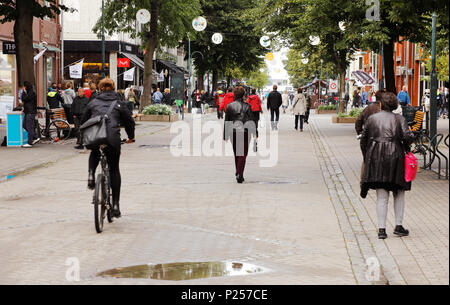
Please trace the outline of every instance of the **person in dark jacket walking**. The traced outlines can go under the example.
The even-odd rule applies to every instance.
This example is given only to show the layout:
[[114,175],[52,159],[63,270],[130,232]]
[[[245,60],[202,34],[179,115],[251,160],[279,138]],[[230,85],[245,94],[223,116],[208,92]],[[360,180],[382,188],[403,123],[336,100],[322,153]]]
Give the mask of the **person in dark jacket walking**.
[[267,102],[267,110],[271,112],[271,118],[272,130],[278,130],[278,125],[280,114],[280,108],[282,104],[282,96],[277,90],[277,85],[273,85],[273,91],[269,94]]
[[80,130],[81,122],[87,106],[89,102],[89,100],[85,95],[84,89],[79,87],[78,91],[78,95],[73,99],[72,106],[72,113],[76,131],[77,129],[77,146],[75,146],[75,149],[83,149],[84,147],[82,143],[82,139]]
[[250,138],[256,133],[256,129],[253,118],[252,106],[244,101],[245,89],[239,86],[234,89],[234,94],[235,100],[227,106],[225,114],[224,133],[224,141],[232,140],[235,159],[236,174],[235,174],[237,182],[240,184],[244,182],[244,173]]
[[52,86],[51,90],[48,92],[47,97],[47,102],[49,106],[50,109],[61,108],[64,103],[64,100],[59,92],[59,91],[57,86],[55,82]]
[[[119,96],[115,91],[115,86],[113,80],[106,78],[99,83],[100,94],[92,101],[87,106],[81,122],[83,124],[91,118],[98,116],[105,115],[108,111],[112,103],[117,102],[111,113],[107,122],[107,130],[108,146],[104,149],[109,167],[112,192],[113,206],[113,217],[120,217],[121,215],[119,204],[120,199],[121,177],[119,168],[119,164],[121,151],[121,140],[120,125],[124,126],[128,137],[127,143],[133,143],[135,135],[135,122],[126,104],[119,100]],[[88,147],[91,151],[89,162],[89,167],[88,188],[93,189],[95,186],[95,172],[100,160],[100,151],[98,147]]]
[[357,133],[358,136],[362,134],[363,130],[363,128],[368,118],[372,115],[381,111],[381,104],[383,93],[384,92],[378,91],[376,94],[376,102],[372,103],[367,107],[364,109],[362,113],[357,120],[355,124],[355,129]]
[[37,112],[37,97],[33,87],[29,81],[25,81],[23,87],[22,99],[23,107],[23,111],[25,115],[23,123],[23,127],[28,133],[28,143],[23,145],[22,147],[27,148],[31,148],[35,144],[39,142],[40,140],[35,133],[35,120]]
[[[394,206],[396,222],[394,234],[400,236],[409,236],[409,231],[404,228],[402,222],[403,222],[405,203],[405,191],[411,190],[411,182],[407,183],[405,180],[405,158],[406,152],[414,139],[414,135],[411,131],[404,117],[391,112],[398,108],[399,103],[396,95],[392,93],[384,93],[382,100],[382,111],[369,117],[365,124],[360,143],[365,165],[361,183],[363,188],[372,189],[376,190],[377,194],[377,208],[378,224],[379,230],[378,235],[380,239],[386,239],[386,221],[388,209],[389,192],[393,192],[394,196]],[[362,194],[363,198],[367,194]]]

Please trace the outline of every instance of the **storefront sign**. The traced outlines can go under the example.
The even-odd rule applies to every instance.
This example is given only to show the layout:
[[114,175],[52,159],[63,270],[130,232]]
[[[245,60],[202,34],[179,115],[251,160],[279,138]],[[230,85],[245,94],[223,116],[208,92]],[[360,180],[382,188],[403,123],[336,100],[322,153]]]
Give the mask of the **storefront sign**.
[[130,66],[130,59],[128,58],[118,58],[118,65],[116,65],[120,68],[129,68]]
[[124,75],[123,77],[124,81],[133,81],[134,79],[135,67],[131,69],[130,69],[123,74]]
[[16,54],[16,50],[15,52],[16,46],[14,42],[3,42],[2,45],[3,45],[2,52],[4,54]]
[[331,80],[330,83],[329,88],[329,92],[333,93],[337,93],[338,91],[338,82],[334,80]]

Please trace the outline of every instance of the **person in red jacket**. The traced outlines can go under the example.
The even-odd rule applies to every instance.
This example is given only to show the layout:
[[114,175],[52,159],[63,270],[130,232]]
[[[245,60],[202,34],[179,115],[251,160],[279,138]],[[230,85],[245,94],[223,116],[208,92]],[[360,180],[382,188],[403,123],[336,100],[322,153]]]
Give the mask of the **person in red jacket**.
[[261,104],[261,100],[260,98],[256,93],[256,89],[252,89],[252,93],[253,94],[248,97],[247,101],[251,106],[253,113],[253,119],[255,123],[256,129],[256,138],[258,138],[258,125],[260,118],[260,114],[264,113],[263,112]]
[[234,102],[234,95],[232,87],[228,88],[227,93],[222,101],[221,105],[220,103],[220,109],[218,109],[222,112],[226,112],[227,105],[233,102]]
[[220,107],[221,103],[223,100],[225,96],[225,94],[222,90],[222,87],[219,87],[218,90],[215,95],[216,104],[218,120],[219,119],[223,118],[223,112],[220,111]]

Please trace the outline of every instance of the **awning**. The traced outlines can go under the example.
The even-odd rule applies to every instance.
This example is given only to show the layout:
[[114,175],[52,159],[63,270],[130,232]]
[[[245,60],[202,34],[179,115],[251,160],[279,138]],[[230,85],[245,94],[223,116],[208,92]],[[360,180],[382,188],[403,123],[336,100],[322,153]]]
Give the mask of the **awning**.
[[184,73],[186,72],[184,68],[182,67],[180,67],[175,64],[164,60],[158,59],[157,61],[168,69],[172,70],[173,72],[180,73]]
[[142,69],[145,70],[145,66],[144,61],[143,61],[135,55],[129,53],[121,52],[121,54],[122,54],[128,58],[134,63]]
[[365,86],[374,84],[376,81],[371,75],[366,72],[362,71],[363,70],[359,70],[352,73],[352,75],[363,85]]

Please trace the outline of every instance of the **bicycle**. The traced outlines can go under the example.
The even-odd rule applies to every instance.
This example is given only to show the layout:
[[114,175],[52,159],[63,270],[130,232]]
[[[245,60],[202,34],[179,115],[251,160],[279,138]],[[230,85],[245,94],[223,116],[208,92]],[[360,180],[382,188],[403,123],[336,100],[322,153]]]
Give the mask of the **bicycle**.
[[[95,224],[95,228],[97,233],[103,233],[104,221],[106,217],[108,222],[108,223],[112,223],[114,218],[112,214],[112,194],[110,180],[109,168],[104,150],[108,145],[100,145],[100,162],[101,168],[100,172],[97,176],[94,192],[93,199]],[[122,140],[120,145],[122,145],[128,142],[126,140]],[[133,139],[132,143],[136,142]]]
[[53,109],[53,111],[45,107],[37,107],[39,112],[45,123],[43,124],[40,123],[38,118],[36,118],[36,134],[44,138],[49,138],[53,142],[57,142],[61,140],[66,140],[70,137],[72,128],[69,122],[65,118],[65,114],[64,109]]
[[418,159],[419,165],[422,164],[421,169],[426,169],[430,168],[434,161],[436,157],[436,147],[433,142],[428,135],[427,130],[421,130],[417,132],[414,132],[415,138],[411,146],[411,151],[416,157]]

